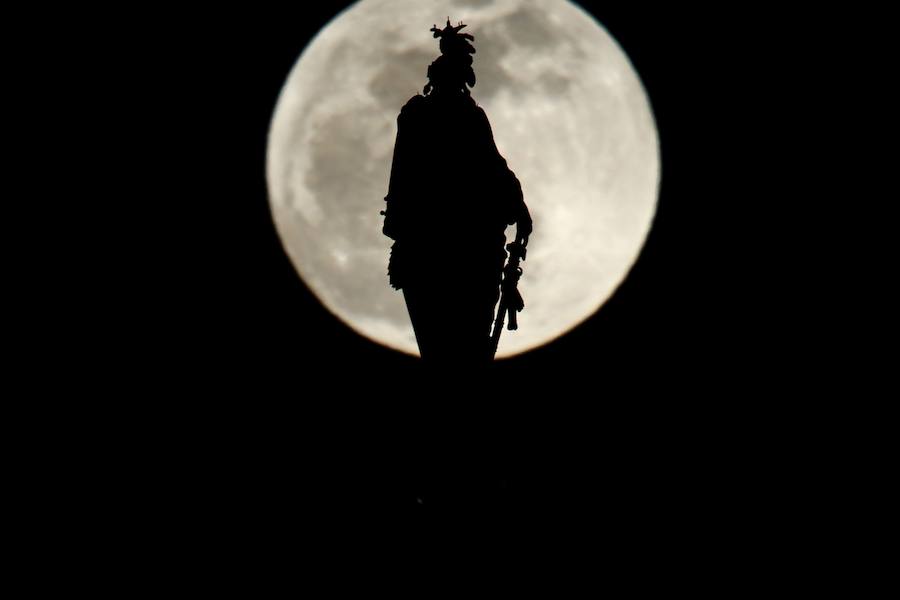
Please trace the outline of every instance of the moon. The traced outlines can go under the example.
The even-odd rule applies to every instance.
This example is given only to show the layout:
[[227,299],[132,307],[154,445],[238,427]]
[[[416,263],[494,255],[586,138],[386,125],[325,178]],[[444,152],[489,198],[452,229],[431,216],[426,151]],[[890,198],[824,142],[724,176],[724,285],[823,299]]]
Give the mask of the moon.
[[[640,252],[655,216],[660,175],[658,135],[647,95],[628,57],[604,28],[579,6],[565,0],[456,1],[408,0],[361,0],[332,19],[307,45],[288,76],[275,107],[269,133],[266,170],[270,205],[277,232],[296,271],[325,307],[359,334],[398,351],[419,355],[403,296],[389,286],[386,270],[391,240],[381,234],[383,199],[387,192],[399,110],[425,84],[427,66],[441,53],[429,29],[449,19],[464,22],[475,38],[474,68],[478,79],[471,95],[489,117],[497,147],[519,179],[535,224],[519,288],[526,303],[517,330],[502,332],[497,358],[513,356],[553,341],[595,314],[623,281]],[[461,190],[458,219],[465,219],[465,197]],[[451,247],[436,260],[453,260]],[[453,184],[455,174],[449,173],[445,184]]]

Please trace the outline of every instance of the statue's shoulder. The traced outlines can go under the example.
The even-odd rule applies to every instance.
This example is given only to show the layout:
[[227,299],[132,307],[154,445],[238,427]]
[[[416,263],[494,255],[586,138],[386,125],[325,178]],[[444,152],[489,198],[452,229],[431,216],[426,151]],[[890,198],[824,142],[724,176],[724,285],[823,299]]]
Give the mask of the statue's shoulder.
[[481,126],[486,127],[490,130],[490,123],[487,115],[483,108],[477,104],[474,100],[470,98],[471,105],[469,107],[474,120]]
[[426,99],[423,95],[416,94],[406,102],[406,104],[402,107],[399,118],[407,118],[413,115],[420,113],[425,105]]

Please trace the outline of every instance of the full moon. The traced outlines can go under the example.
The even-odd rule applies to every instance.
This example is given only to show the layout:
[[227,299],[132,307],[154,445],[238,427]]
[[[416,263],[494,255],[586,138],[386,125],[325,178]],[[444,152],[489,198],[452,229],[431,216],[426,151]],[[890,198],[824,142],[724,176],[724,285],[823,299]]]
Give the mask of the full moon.
[[[646,92],[626,55],[604,28],[580,7],[565,0],[453,0],[361,0],[334,18],[307,45],[289,75],[278,100],[270,128],[267,153],[267,177],[271,209],[278,234],[298,274],[326,308],[361,335],[398,351],[419,354],[402,293],[390,288],[386,272],[391,240],[380,232],[400,108],[426,84],[426,68],[440,53],[429,28],[461,20],[474,37],[476,83],[471,95],[489,117],[497,147],[520,182],[535,225],[519,285],[525,303],[517,331],[502,332],[497,357],[514,356],[558,338],[594,314],[621,284],[642,249],[656,210],[660,170],[658,136]],[[456,219],[465,219],[465,190],[461,187]],[[435,254],[435,261],[453,260],[453,247]],[[454,185],[454,173],[449,173],[439,185]],[[514,226],[506,231],[510,242]]]

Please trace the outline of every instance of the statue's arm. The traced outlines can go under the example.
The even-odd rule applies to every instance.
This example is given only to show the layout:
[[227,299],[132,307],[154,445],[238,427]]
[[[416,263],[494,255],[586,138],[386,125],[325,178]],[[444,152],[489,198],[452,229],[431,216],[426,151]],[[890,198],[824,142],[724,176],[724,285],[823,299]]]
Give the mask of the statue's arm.
[[395,240],[398,239],[399,231],[399,220],[398,211],[401,197],[399,180],[400,181],[402,177],[402,137],[398,119],[398,129],[395,141],[392,164],[387,194],[384,199],[386,203],[386,208],[382,213],[384,217],[383,227],[382,231],[384,235]]
[[395,141],[388,191],[385,200],[387,204],[384,214],[383,234],[395,240],[402,235],[404,214],[404,207],[410,175],[408,171],[409,153],[414,148],[409,148],[409,122],[412,113],[416,110],[416,105],[421,102],[422,96],[414,96],[404,107],[397,119],[397,133]]
[[489,121],[483,110],[479,106],[478,110],[484,133],[485,139],[490,140],[490,155],[488,159],[496,162],[495,168],[503,183],[502,188],[509,203],[507,225],[516,225],[516,241],[527,244],[527,240],[533,229],[533,224],[530,212],[525,202],[520,182],[503,157],[496,146]]
[[527,245],[527,241],[533,229],[533,224],[530,212],[524,200],[524,196],[518,179],[510,169],[509,174],[512,180],[511,188],[514,190],[512,200],[511,222],[506,223],[509,225],[516,224],[516,241]]

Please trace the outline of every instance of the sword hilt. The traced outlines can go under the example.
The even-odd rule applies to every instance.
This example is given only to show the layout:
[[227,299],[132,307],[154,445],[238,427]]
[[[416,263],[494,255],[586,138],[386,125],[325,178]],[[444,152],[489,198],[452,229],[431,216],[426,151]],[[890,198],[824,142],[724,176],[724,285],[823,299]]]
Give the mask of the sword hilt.
[[508,312],[508,316],[509,316],[507,328],[509,330],[517,330],[518,326],[517,321],[517,311],[514,306],[509,308]]

